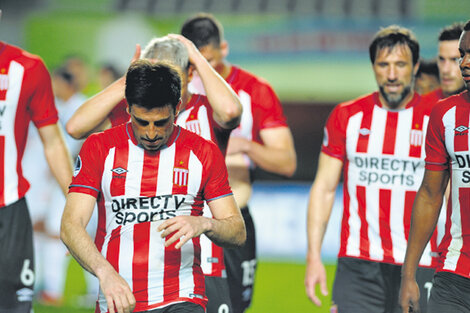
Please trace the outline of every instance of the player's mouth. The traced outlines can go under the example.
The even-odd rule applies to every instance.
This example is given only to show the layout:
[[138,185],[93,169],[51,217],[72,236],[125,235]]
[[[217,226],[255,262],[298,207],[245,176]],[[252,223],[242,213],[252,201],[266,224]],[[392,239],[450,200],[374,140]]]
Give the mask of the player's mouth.
[[398,92],[399,92],[402,86],[401,84],[385,84],[385,86],[388,92],[393,92],[391,93]]

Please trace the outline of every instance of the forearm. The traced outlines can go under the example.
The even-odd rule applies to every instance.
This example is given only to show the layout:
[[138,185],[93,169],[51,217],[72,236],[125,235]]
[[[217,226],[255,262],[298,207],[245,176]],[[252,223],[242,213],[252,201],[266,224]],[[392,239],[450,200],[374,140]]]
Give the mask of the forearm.
[[254,141],[247,141],[247,145],[245,149],[245,152],[252,161],[258,166],[264,170],[273,173],[289,177],[293,175],[296,169],[297,163],[295,151],[293,147],[287,148],[270,147],[266,145],[262,145]]
[[74,139],[81,139],[86,137],[101,125],[105,124],[110,113],[118,103],[124,99],[125,93],[125,77],[122,77],[101,92],[89,99],[81,105],[66,124],[66,130]]
[[204,86],[208,100],[214,112],[214,116],[216,121],[221,127],[229,129],[234,128],[239,125],[242,112],[242,106],[237,95],[224,79],[219,75],[202,56],[195,58],[194,64]]
[[246,232],[245,225],[243,219],[241,215],[236,215],[221,219],[210,218],[200,217],[206,219],[207,225],[207,231],[204,232],[206,236],[219,246],[226,247],[235,247],[243,245],[246,240]]

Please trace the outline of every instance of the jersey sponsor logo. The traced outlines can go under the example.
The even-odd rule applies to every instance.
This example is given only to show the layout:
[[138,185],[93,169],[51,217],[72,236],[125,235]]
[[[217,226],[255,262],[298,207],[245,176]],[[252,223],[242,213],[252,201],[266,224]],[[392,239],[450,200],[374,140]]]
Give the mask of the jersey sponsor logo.
[[460,136],[469,134],[468,133],[469,127],[462,125],[460,126],[459,126],[455,128],[454,127],[455,135],[456,136]]
[[462,169],[461,174],[461,179],[463,183],[470,183],[470,154],[466,153],[467,154],[457,154],[456,152],[455,159],[456,157],[456,162],[459,169]]
[[188,184],[188,176],[189,172],[187,169],[181,168],[174,168],[174,179],[173,183],[176,185],[181,186],[187,186]]
[[73,176],[76,177],[79,173],[82,167],[82,163],[80,155],[78,155],[76,159],[74,167]]
[[351,163],[352,168],[356,168],[359,174],[358,179],[360,183],[364,183],[366,185],[380,184],[385,185],[398,185],[411,187],[420,181],[422,175],[417,175],[419,170],[423,169],[425,163],[421,160],[415,161],[411,160],[391,158],[385,156],[379,157],[355,156]]
[[185,128],[190,131],[199,135],[202,133],[201,128],[199,121],[200,120],[191,120],[186,122],[186,126]]
[[368,136],[370,134],[370,130],[366,128],[362,128],[359,130],[359,134],[363,136]]
[[176,216],[176,211],[180,209],[186,198],[182,195],[166,195],[162,196],[130,198],[112,199],[111,210],[115,215],[116,223],[119,225],[125,225],[131,223],[133,224],[154,221],[165,220]]
[[17,290],[16,294],[19,302],[31,302],[33,298],[34,293],[32,289],[28,288],[23,288],[18,290]]
[[410,144],[413,146],[421,146],[423,142],[423,132],[422,130],[412,129],[410,133]]

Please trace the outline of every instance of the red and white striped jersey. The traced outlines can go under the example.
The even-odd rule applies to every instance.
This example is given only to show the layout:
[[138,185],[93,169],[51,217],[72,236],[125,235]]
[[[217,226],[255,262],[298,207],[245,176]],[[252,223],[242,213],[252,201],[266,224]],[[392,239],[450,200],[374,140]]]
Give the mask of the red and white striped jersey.
[[[381,105],[377,91],[355,100],[338,105],[332,112],[326,124],[322,152],[339,159],[344,163],[343,172],[344,179],[343,196],[344,207],[341,231],[341,243],[338,256],[359,258],[367,260],[397,264],[403,264],[407,243],[413,202],[424,173],[424,144],[425,132],[429,119],[430,106],[421,102],[421,97],[416,93],[405,109],[395,111],[386,109]],[[436,251],[436,234],[434,234],[432,242],[428,244],[420,262],[420,266],[434,266],[432,252]]]
[[[179,249],[175,249],[174,245],[164,248],[164,241],[157,230],[162,221],[175,216],[185,215],[202,216],[204,202],[226,196],[231,194],[223,157],[215,144],[177,126],[165,147],[156,152],[149,152],[138,146],[133,134],[131,124],[127,123],[98,134],[91,135],[85,142],[78,158],[70,192],[78,192],[92,195],[98,198],[98,227],[95,242],[102,254],[128,283],[132,290],[137,302],[135,312],[144,311],[182,301],[188,301],[205,306],[207,300],[205,296],[204,278],[200,265],[200,248],[199,237],[194,238]],[[98,312],[107,312],[107,306],[104,297],[100,294]]]
[[438,88],[422,96],[422,100],[423,102],[431,104],[431,103],[436,104],[437,102],[445,97],[443,93],[441,88]]
[[11,204],[24,196],[29,188],[29,184],[23,175],[21,163],[26,143],[29,124],[32,120],[36,127],[40,128],[51,124],[55,124],[58,120],[58,114],[55,108],[50,76],[42,60],[37,56],[30,54],[19,48],[0,41],[0,168],[0,207]]
[[452,96],[440,101],[431,113],[429,126],[426,139],[426,169],[436,171],[450,171],[451,194],[447,209],[447,216],[444,237],[439,246],[440,256],[437,271],[449,271],[465,277],[470,278],[470,153],[469,146],[470,138],[469,134],[470,124],[470,94],[466,91],[461,94]]

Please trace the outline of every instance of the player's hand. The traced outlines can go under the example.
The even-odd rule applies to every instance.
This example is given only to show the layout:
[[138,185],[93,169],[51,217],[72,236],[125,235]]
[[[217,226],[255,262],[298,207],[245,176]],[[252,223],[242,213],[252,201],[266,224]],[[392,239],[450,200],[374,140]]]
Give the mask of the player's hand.
[[402,279],[399,296],[399,301],[402,308],[402,313],[414,312],[412,313],[420,312],[419,303],[420,293],[418,285],[414,279],[407,279],[403,277]]
[[107,303],[109,313],[130,313],[134,310],[136,303],[135,298],[129,286],[125,280],[111,267],[104,275],[100,275],[99,278],[100,286]]
[[208,230],[208,223],[210,223],[210,219],[200,216],[178,216],[167,220],[160,224],[157,231],[162,231],[161,237],[165,238],[170,235],[172,235],[169,239],[165,241],[165,246],[167,247],[179,240],[179,241],[175,246],[176,249],[178,249],[191,239],[195,237],[199,236],[203,233]]
[[132,63],[137,60],[140,59],[141,52],[141,48],[140,44],[136,44],[136,47],[135,52],[131,60],[131,64]]
[[242,137],[232,136],[229,140],[227,148],[227,155],[231,155],[241,153],[245,153],[248,151],[249,147],[250,141]]
[[201,55],[201,54],[198,49],[194,44],[194,43],[185,37],[181,35],[177,34],[169,34],[168,37],[174,39],[178,40],[184,44],[188,52],[189,60],[191,64],[197,64],[196,60],[201,60],[205,58]]
[[326,272],[325,268],[323,264],[319,258],[315,259],[311,259],[307,258],[306,272],[305,279],[305,284],[306,292],[308,297],[312,302],[318,306],[322,306],[321,300],[317,296],[315,290],[317,284],[321,285],[320,286],[320,290],[323,296],[328,296],[328,291],[326,281]]

